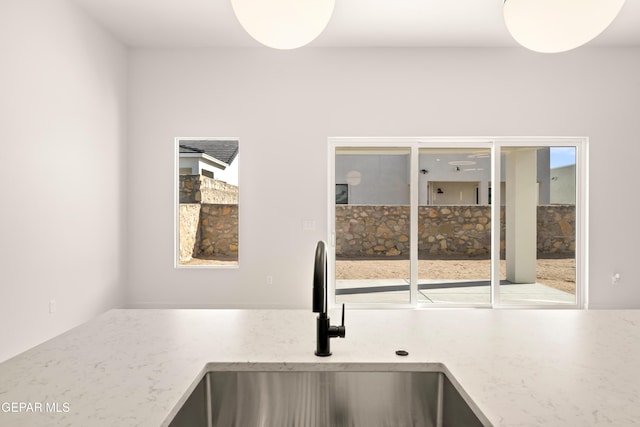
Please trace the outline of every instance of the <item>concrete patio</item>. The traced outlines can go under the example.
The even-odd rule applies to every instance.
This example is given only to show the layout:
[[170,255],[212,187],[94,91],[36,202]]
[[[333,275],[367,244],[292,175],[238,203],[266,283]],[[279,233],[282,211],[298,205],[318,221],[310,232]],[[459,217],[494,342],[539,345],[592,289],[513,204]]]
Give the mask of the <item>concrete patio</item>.
[[[422,304],[454,304],[475,305],[490,304],[490,282],[486,280],[436,280],[420,279],[418,286],[418,302]],[[360,280],[336,280],[336,303],[410,303],[409,279],[364,279]],[[524,284],[514,284],[502,279],[500,287],[501,304],[524,305],[551,305],[562,304],[569,305],[575,303],[575,295],[570,293],[558,290],[540,283]]]

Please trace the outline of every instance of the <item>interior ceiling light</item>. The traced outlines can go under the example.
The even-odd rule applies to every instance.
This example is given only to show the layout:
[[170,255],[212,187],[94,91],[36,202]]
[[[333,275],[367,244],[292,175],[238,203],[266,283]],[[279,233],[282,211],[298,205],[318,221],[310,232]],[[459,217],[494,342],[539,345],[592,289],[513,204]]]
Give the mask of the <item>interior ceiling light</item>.
[[280,49],[293,49],[306,45],[317,37],[324,29],[330,20],[336,0],[231,0],[232,7],[237,18],[245,30],[257,41],[269,47]]
[[624,0],[504,0],[504,17],[507,28],[514,39],[523,46],[536,52],[551,53],[567,51],[583,45],[593,39],[606,29],[616,17],[624,4]]

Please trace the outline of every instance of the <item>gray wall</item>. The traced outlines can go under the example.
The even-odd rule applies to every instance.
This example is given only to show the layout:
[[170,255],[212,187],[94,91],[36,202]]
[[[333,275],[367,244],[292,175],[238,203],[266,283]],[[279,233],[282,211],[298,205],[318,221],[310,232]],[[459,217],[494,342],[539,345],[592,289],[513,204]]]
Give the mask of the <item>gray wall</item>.
[[[581,49],[563,54],[543,55],[516,48],[476,49],[338,49],[310,48],[291,51],[278,51],[260,48],[174,50],[135,49],[131,54],[129,155],[149,159],[141,165],[129,166],[128,243],[130,250],[128,301],[131,306],[299,307],[309,309],[313,253],[317,239],[327,239],[327,136],[466,136],[489,135],[520,136],[590,136],[590,297],[591,307],[640,307],[640,287],[633,272],[639,261],[635,243],[640,237],[640,230],[628,228],[638,208],[636,198],[622,196],[611,190],[626,182],[640,155],[640,120],[640,49]],[[224,270],[174,270],[173,265],[173,217],[172,170],[174,137],[184,135],[239,136],[244,158],[240,174],[240,268]],[[303,231],[304,220],[316,220],[316,231]],[[614,288],[610,278],[615,271],[621,274],[622,282]],[[155,176],[157,187],[148,188],[148,176]],[[150,208],[158,214],[150,222],[147,213]],[[273,285],[266,285],[266,275],[273,275]],[[163,166],[167,174],[156,173]]]
[[[461,167],[462,171],[455,171],[455,166],[449,165],[450,161],[468,160],[467,155],[479,151],[470,148],[463,155],[436,149],[428,149],[419,154],[419,170],[427,170],[426,174],[419,174],[419,205],[475,204],[476,198],[475,187],[479,188],[479,204],[488,204],[488,191],[491,178],[491,161],[490,157],[473,159],[477,163],[470,167]],[[380,153],[374,154],[336,154],[335,167],[335,184],[349,184],[349,173],[357,172],[359,177],[357,185],[349,185],[349,204],[409,204],[410,160],[409,155],[398,154],[392,155]],[[539,204],[550,204],[550,153],[548,148],[539,148],[537,152],[537,179],[539,183]],[[502,154],[502,182],[505,183],[505,155]],[[435,188],[443,188],[443,194],[435,194]],[[464,193],[464,201],[459,200],[460,190]],[[491,153],[488,148],[482,152]],[[575,184],[573,190],[575,195]]]
[[410,194],[409,188],[410,180],[409,170],[410,164],[410,155],[393,155],[374,154],[370,155],[336,155],[335,166],[336,184],[348,184],[348,172],[355,171],[359,173],[359,185],[349,185],[349,204],[407,205],[409,204]]

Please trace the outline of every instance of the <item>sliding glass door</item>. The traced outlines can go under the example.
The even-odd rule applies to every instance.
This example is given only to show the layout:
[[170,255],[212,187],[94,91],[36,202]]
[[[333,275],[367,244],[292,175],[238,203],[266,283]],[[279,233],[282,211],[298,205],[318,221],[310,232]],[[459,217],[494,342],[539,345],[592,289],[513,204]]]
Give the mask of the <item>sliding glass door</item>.
[[537,306],[581,307],[583,303],[583,261],[586,252],[585,231],[586,138],[482,139],[462,138],[335,138],[330,140],[330,212],[329,216],[332,302],[374,307],[446,307]]
[[577,226],[576,205],[577,198],[576,185],[576,146],[515,146],[503,145],[501,149],[501,175],[505,184],[501,205],[503,220],[501,227],[501,239],[504,248],[501,255],[500,303],[504,305],[576,305],[576,260]]
[[335,195],[334,199],[335,225],[335,300],[337,304],[344,303],[407,304],[411,302],[410,295],[410,171],[411,150],[406,147],[337,147],[335,151]]
[[418,248],[418,302],[426,304],[454,304],[485,305],[491,303],[491,210],[488,199],[488,186],[491,170],[491,148],[419,148],[419,174],[418,233],[416,241]]

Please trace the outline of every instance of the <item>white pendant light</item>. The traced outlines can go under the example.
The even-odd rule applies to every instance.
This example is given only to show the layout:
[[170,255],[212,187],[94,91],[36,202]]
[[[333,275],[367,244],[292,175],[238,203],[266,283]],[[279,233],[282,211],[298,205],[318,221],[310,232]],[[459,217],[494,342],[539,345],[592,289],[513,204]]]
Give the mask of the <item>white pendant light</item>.
[[580,46],[592,40],[608,27],[618,14],[624,4],[624,0],[505,0],[504,7],[504,17],[506,25],[513,38],[521,45],[531,50],[539,52],[550,53],[567,51]]
[[255,39],[266,46],[278,49],[294,49],[305,45],[312,41],[324,30],[330,19],[334,8],[335,0],[231,0],[232,7],[237,18],[245,30]]

